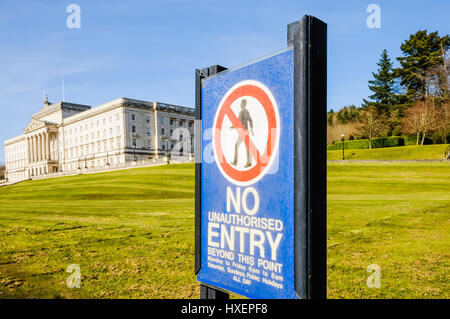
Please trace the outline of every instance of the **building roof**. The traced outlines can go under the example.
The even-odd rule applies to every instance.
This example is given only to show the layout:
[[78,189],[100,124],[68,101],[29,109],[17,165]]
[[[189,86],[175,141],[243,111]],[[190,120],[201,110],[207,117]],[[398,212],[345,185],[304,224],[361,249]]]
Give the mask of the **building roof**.
[[32,115],[32,119],[39,119],[45,116],[61,110],[74,111],[83,112],[87,110],[91,109],[91,106],[79,104],[64,102],[58,102],[60,103],[53,104],[49,104],[39,111]]

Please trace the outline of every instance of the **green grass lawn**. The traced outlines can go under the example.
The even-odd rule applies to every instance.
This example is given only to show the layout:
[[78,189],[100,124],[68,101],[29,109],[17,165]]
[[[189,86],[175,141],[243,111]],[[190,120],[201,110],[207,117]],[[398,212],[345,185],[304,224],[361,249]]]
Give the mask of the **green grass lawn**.
[[[450,163],[435,162],[431,163],[336,163],[328,164],[328,294],[329,298],[450,298]],[[371,264],[378,264],[381,269],[381,288],[367,288],[366,281],[368,276],[367,267]]]
[[[364,149],[349,149],[344,150],[346,160],[412,160],[435,159],[444,159],[444,154],[447,144],[439,144],[435,145],[430,145],[418,146],[414,145],[410,146],[392,147],[386,148]],[[327,160],[342,160],[342,150],[333,150],[331,151],[327,151]]]
[[[97,174],[25,182],[0,189],[0,297],[97,298],[158,298],[197,297],[198,287],[193,276],[194,246],[194,172],[193,165],[186,164],[133,169]],[[65,282],[69,274],[64,271],[69,264],[79,264],[82,276],[82,289],[68,289]]]
[[[0,298],[198,298],[199,290],[193,274],[194,254],[194,167],[191,163],[147,168],[140,168],[97,174],[24,182],[11,186],[0,188]],[[328,298],[450,298],[450,283],[450,164],[439,162],[427,163],[333,163],[328,165]],[[70,289],[65,285],[68,274],[65,270],[69,264],[79,264],[82,273],[81,289]],[[367,266],[374,263],[381,266],[381,289],[366,287]]]

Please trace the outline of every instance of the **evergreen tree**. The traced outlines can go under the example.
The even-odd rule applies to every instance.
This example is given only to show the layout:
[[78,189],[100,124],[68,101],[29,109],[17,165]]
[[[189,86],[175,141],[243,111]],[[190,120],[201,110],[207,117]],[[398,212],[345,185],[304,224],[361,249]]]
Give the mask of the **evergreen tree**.
[[398,103],[398,98],[395,92],[394,85],[395,87],[395,76],[392,63],[387,53],[386,48],[382,52],[380,60],[377,64],[379,68],[377,73],[372,73],[374,79],[369,81],[369,89],[374,93],[369,96],[369,101],[365,99],[363,101],[363,107],[367,108],[367,107],[371,106],[375,107],[379,114],[384,114],[389,115],[394,105]]
[[426,97],[427,77],[427,70],[436,65],[443,65],[443,53],[449,49],[450,43],[450,39],[449,35],[442,37],[438,36],[438,32],[434,32],[427,34],[427,30],[421,30],[409,36],[411,37],[400,46],[404,56],[396,58],[400,63],[402,67],[395,70],[396,75],[400,78],[402,84],[406,89],[406,97],[408,104]]

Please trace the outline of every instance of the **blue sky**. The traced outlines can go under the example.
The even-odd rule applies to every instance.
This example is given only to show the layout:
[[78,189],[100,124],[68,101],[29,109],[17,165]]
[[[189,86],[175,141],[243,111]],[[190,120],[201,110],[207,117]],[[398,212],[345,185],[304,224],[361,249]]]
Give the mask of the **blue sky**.
[[[286,25],[299,19],[306,14],[314,15],[328,24],[328,108],[338,109],[343,106],[353,104],[358,106],[369,93],[367,85],[382,50],[386,48],[392,59],[401,55],[400,44],[419,29],[438,31],[441,35],[450,33],[449,15],[450,0],[371,1],[357,0],[341,1],[307,0],[250,1],[220,0],[130,0],[126,1],[110,0],[58,0],[1,0],[0,5],[0,131],[0,162],[4,162],[3,141],[22,133],[32,114],[42,108],[42,92],[46,91],[52,103],[62,100],[62,78],[65,82],[65,101],[96,106],[122,96],[132,98],[190,106],[194,105],[194,69],[216,64],[232,67],[286,47]],[[71,2],[81,7],[81,29],[70,29],[66,27],[67,7]],[[368,4],[377,3],[381,9],[381,29],[369,29],[366,24]]]

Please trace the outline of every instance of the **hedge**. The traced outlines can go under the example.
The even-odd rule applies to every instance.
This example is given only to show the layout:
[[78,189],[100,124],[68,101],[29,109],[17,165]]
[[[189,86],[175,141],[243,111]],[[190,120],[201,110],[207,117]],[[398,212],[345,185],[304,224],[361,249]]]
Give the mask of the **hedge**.
[[[412,135],[404,137],[405,139],[405,145],[416,145],[417,140],[417,136],[415,135]],[[424,143],[426,145],[433,144],[433,141],[428,137],[426,137]],[[422,138],[420,135],[419,141],[419,145],[420,145]]]
[[[405,146],[405,142],[404,137],[392,136],[390,137],[378,138],[372,139],[372,148],[394,147],[401,146]],[[361,139],[359,140],[354,140],[344,141],[344,145],[345,149],[369,149],[369,139]],[[327,145],[327,150],[342,150],[342,142],[337,142],[331,145]]]

